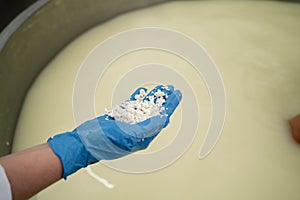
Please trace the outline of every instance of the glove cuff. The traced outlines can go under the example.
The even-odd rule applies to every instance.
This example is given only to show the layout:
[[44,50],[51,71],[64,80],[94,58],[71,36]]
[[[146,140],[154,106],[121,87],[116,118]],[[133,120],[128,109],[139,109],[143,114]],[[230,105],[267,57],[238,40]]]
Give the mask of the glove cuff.
[[98,160],[91,155],[86,149],[80,139],[77,133],[71,132],[67,132],[66,133],[55,135],[53,138],[49,138],[48,141],[47,141],[54,152],[60,159],[63,167],[63,171],[62,178],[66,179],[67,177],[68,176],[74,173],[78,170],[89,165],[94,163],[98,161]]

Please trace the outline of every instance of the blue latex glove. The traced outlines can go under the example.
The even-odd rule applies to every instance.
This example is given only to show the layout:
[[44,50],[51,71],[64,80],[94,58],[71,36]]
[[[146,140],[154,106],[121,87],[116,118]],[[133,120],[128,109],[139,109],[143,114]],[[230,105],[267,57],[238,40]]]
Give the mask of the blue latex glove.
[[[164,127],[168,125],[171,116],[182,98],[180,90],[174,90],[173,86],[163,87],[165,86],[157,86],[152,91],[147,94],[146,98],[153,95],[159,89],[168,95],[168,97],[163,105],[166,109],[162,115],[153,117],[139,123],[134,124],[130,124],[114,120],[113,118],[103,115],[97,118],[88,121],[82,124],[73,131],[57,135],[49,139],[48,142],[53,151],[61,160],[63,167],[63,173],[62,177],[66,179],[66,177],[83,167],[101,160],[110,160],[125,156],[136,151],[145,149]],[[131,95],[130,99],[133,100],[135,95],[139,93],[140,89],[147,91],[145,88],[140,88]]]

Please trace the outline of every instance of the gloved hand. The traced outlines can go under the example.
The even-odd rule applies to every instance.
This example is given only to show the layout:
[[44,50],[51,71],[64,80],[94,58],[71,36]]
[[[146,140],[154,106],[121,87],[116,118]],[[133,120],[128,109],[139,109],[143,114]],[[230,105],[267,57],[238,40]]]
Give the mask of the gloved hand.
[[[101,160],[108,160],[115,159],[146,148],[162,129],[168,125],[171,116],[182,98],[180,90],[174,90],[173,86],[163,87],[165,86],[157,86],[152,91],[147,94],[145,98],[149,96],[153,96],[155,92],[159,89],[168,95],[168,97],[163,105],[164,109],[162,115],[153,117],[139,123],[133,124],[124,123],[107,116],[106,114],[94,119],[88,121],[82,124],[73,131],[57,135],[49,139],[48,142],[53,151],[61,160],[63,167],[63,173],[62,177],[66,179],[66,177],[83,167]],[[138,94],[141,89],[148,91],[144,88],[140,88],[131,95],[130,99],[133,100],[135,95]]]

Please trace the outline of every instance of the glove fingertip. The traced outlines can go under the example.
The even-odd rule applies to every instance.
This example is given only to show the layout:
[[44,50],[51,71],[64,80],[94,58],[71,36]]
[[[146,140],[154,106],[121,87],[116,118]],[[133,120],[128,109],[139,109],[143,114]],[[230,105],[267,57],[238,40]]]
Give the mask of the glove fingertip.
[[182,98],[182,94],[180,90],[176,90],[172,93],[176,96],[176,99],[180,102]]
[[178,90],[175,91],[169,96],[167,100],[163,105],[163,106],[165,109],[165,111],[169,118],[171,116],[179,104],[182,98],[182,95],[180,91]]
[[172,85],[166,85],[166,88],[165,89],[170,92],[173,92],[174,90],[174,86]]
[[131,95],[129,100],[132,100],[130,101],[135,100],[135,96],[140,93],[140,90],[144,90],[146,94],[147,92],[147,88],[141,87],[139,87],[139,88],[135,90],[136,91],[131,94],[133,95]]

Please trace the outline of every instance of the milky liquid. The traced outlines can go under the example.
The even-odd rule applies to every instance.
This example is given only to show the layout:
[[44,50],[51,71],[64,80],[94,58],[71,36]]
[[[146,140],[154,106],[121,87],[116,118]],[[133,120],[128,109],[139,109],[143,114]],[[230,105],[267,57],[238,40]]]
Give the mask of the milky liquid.
[[[38,77],[27,96],[20,117],[15,136],[13,150],[17,151],[46,141],[51,135],[72,130],[77,126],[73,119],[72,104],[73,84],[81,64],[94,47],[112,35],[134,28],[151,27],[161,27],[176,30],[194,39],[203,46],[218,67],[223,80],[227,98],[227,115],[221,138],[209,156],[202,160],[198,159],[199,149],[209,125],[211,109],[210,97],[203,79],[188,62],[173,54],[157,50],[140,50],[125,55],[113,62],[100,79],[95,96],[95,108],[98,115],[102,114],[105,108],[110,108],[112,92],[122,77],[137,66],[147,63],[162,63],[169,66],[187,80],[192,88],[198,104],[200,120],[198,125],[197,134],[190,148],[173,164],[155,172],[140,174],[124,173],[101,164],[92,165],[91,170],[115,185],[114,189],[108,189],[90,176],[86,170],[81,170],[66,181],[62,180],[35,196],[34,199],[129,199],[133,200],[168,199],[211,199],[274,199],[300,199],[300,147],[290,137],[287,120],[300,112],[300,36],[300,5],[288,3],[272,2],[208,2],[179,2],[169,3],[125,14],[96,27],[80,36],[59,53]],[[183,110],[180,106],[172,118],[169,126],[151,145],[144,153],[158,151],[169,144],[175,138],[180,125]],[[190,97],[183,93],[183,103],[188,103]],[[129,96],[133,88],[128,88],[125,95]],[[146,86],[154,85],[147,82]]]

